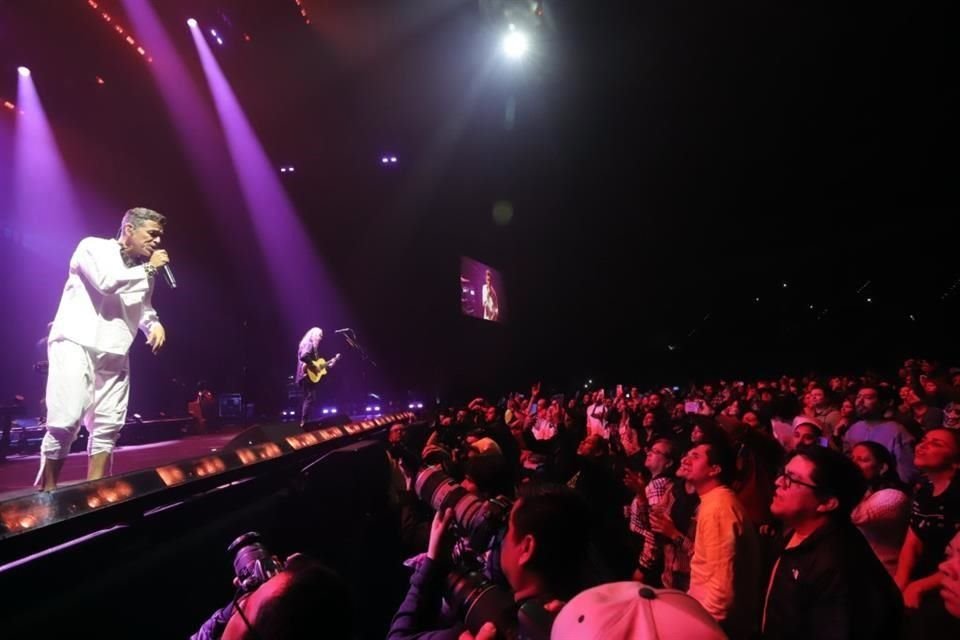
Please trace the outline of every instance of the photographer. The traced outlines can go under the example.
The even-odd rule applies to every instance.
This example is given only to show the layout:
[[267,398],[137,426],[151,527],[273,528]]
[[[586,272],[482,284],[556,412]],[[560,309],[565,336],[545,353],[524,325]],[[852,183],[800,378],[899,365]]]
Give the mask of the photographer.
[[[544,605],[555,600],[567,600],[583,588],[581,571],[588,539],[586,507],[579,496],[562,486],[527,484],[521,492],[509,515],[500,555],[500,567],[510,586],[517,617],[523,617],[525,611],[555,609]],[[440,601],[450,563],[450,537],[448,533],[453,514],[452,510],[446,508],[442,513],[438,511],[434,519],[427,553],[411,578],[410,589],[394,618],[388,636],[388,640],[457,640],[466,629],[463,621],[441,620]],[[495,630],[498,637],[504,637],[505,628],[497,630],[490,625],[493,620],[484,620],[482,629],[469,629],[480,637],[490,637]],[[522,628],[518,637],[526,637]]]
[[238,589],[230,603],[215,612],[189,640],[257,640],[261,638],[276,640],[290,640],[315,637],[321,630],[326,638],[346,640],[353,637],[352,607],[346,584],[338,575],[318,561],[301,553],[295,553],[283,561],[263,545],[259,533],[251,531],[234,540],[226,550],[233,555],[234,586]]
[[346,585],[338,575],[317,560],[302,554],[294,554],[266,580],[259,583],[255,580],[234,581],[240,584],[237,595],[227,606],[215,613],[191,639],[254,640],[267,637],[273,640],[290,640],[322,637],[327,639],[348,640],[353,637],[352,608]]

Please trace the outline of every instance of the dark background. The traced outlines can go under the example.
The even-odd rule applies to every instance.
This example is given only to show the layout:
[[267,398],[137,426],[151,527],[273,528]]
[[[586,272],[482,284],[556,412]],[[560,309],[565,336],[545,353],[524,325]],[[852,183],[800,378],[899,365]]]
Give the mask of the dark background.
[[[225,34],[225,46],[210,45],[272,160],[297,170],[281,178],[340,294],[348,319],[380,367],[363,382],[357,360],[345,366],[341,384],[425,400],[521,385],[540,377],[570,389],[587,378],[675,384],[691,377],[892,366],[905,355],[958,356],[953,328],[957,310],[955,79],[949,72],[948,21],[939,8],[908,6],[863,9],[742,3],[557,1],[548,4],[528,59],[518,66],[496,56],[502,2],[304,0],[312,24],[305,24],[293,0],[167,0],[153,4],[199,87],[207,88],[185,21],[190,15]],[[84,193],[86,234],[111,235],[124,208],[144,204],[170,216],[167,236],[181,288],[154,298],[170,336],[167,350],[154,359],[140,343],[133,350],[132,412],[177,411],[201,378],[221,391],[242,390],[264,410],[280,407],[299,335],[285,329],[253,254],[244,210],[228,225],[209,212],[147,65],[83,1],[7,0],[0,2],[0,98],[16,100],[16,65],[29,66],[76,188]],[[0,398],[20,391],[36,402],[41,381],[30,369],[66,276],[66,258],[35,255],[21,245],[5,209],[0,244],[1,353]],[[467,255],[500,269],[510,296],[510,323],[503,326],[460,317],[457,282],[459,255]],[[1,110],[0,189],[10,190],[12,113]],[[498,201],[511,202],[514,216],[504,225],[491,214]],[[104,0],[101,5],[128,26],[120,1]],[[399,156],[395,167],[379,164],[384,152]],[[334,295],[321,287],[302,296]],[[301,318],[302,332],[317,320]]]

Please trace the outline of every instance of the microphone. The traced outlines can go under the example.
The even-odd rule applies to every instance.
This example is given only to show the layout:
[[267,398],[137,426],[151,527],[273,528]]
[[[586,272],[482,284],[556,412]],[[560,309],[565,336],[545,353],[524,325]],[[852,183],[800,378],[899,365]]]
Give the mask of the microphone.
[[169,264],[167,264],[162,266],[159,270],[165,282],[169,288],[173,289],[177,289],[177,283]]
[[335,334],[343,334],[352,332],[352,329],[348,328],[342,328],[344,329],[339,329],[334,331]]

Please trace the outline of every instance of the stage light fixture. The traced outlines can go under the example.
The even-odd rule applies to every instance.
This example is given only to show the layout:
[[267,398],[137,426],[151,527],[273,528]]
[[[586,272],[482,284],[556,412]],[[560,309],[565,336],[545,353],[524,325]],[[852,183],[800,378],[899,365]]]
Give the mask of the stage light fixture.
[[501,43],[502,50],[507,57],[516,60],[522,58],[527,52],[529,48],[529,41],[526,35],[518,30],[511,24],[509,30],[504,36]]
[[115,23],[112,15],[105,11],[99,11],[99,3],[94,0],[88,0],[88,4],[93,10],[97,11],[98,15],[107,23],[113,23],[113,28],[119,35],[123,36],[125,41],[150,63],[153,61],[152,57],[148,56],[144,48],[138,44],[132,36],[126,34],[125,30],[119,23]]
[[31,73],[30,69],[24,66],[19,66],[17,69],[19,75],[23,77],[28,77],[32,74]]
[[196,28],[198,24],[196,19],[192,18],[187,19],[187,25],[191,28]]
[[305,23],[309,25],[311,22],[306,9],[303,5],[303,0],[294,0],[299,10],[299,12]]

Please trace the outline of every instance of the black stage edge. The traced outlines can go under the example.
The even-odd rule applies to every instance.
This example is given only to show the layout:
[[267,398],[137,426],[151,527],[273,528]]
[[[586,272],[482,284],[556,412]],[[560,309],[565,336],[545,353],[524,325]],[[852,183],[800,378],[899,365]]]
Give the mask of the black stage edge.
[[49,493],[39,491],[0,503],[0,573],[34,555],[85,535],[140,518],[146,513],[196,495],[223,488],[267,472],[298,467],[324,453],[398,421],[409,422],[415,414],[407,412],[304,432],[291,423],[257,426],[247,429],[222,451],[165,465],[69,486]]
[[[401,515],[390,491],[392,475],[384,441],[390,423],[414,419],[410,413],[339,425],[320,424],[314,431],[293,433],[289,424],[255,426],[238,435],[234,444],[217,453],[155,468],[0,503],[5,530],[0,545],[0,621],[6,637],[57,637],[63,629],[68,637],[128,638],[187,638],[213,613],[234,597],[232,558],[225,549],[239,534],[258,531],[265,545],[282,558],[299,551],[313,556],[343,576],[350,590],[357,640],[382,640],[407,586],[410,572],[401,563],[411,552],[400,543]],[[269,442],[249,443],[264,436],[277,438]],[[323,637],[323,620],[318,620],[317,637]],[[411,430],[419,432],[424,425],[414,421]]]

